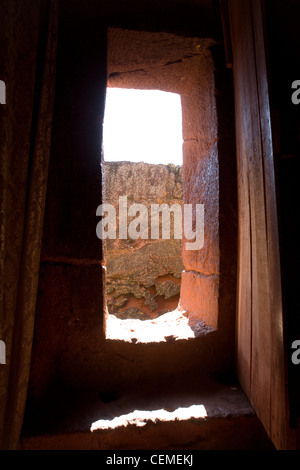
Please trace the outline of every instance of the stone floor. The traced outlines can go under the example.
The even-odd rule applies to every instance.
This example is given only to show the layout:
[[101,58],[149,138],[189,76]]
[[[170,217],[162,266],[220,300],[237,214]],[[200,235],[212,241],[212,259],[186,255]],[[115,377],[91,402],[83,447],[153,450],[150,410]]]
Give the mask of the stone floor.
[[241,388],[237,384],[223,385],[212,382],[207,382],[197,389],[186,389],[185,384],[173,390],[166,390],[163,385],[160,390],[138,390],[133,394],[126,393],[120,396],[115,392],[107,393],[90,393],[71,390],[59,391],[52,401],[37,409],[31,409],[27,414],[23,431],[22,448],[36,450],[154,450],[249,450],[263,449],[272,450],[273,447]]

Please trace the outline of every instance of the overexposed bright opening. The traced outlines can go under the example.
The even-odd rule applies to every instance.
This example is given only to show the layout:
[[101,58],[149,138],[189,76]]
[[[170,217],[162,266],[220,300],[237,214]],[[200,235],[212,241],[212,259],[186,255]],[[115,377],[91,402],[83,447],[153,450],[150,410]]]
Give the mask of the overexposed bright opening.
[[179,94],[154,90],[146,90],[111,88],[107,88],[103,135],[104,161],[127,161],[160,164],[169,164],[182,165],[182,118],[181,99]]

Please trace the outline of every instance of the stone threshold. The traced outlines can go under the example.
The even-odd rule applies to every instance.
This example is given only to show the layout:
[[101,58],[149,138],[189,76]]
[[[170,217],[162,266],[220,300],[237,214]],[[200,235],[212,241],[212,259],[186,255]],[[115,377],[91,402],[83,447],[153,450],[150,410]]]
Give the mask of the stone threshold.
[[106,314],[105,323],[105,334],[107,340],[114,340],[132,343],[147,343],[166,342],[182,340],[187,340],[208,334],[216,330],[209,327],[202,321],[193,324],[189,321],[188,312],[178,309],[164,314],[154,319],[143,320],[135,319],[120,319],[111,314]]
[[[151,449],[162,450],[233,450],[256,449],[273,450],[273,446],[265,432],[260,422],[239,385],[230,386],[212,383],[201,387],[201,390],[178,391],[162,390],[155,394],[152,389],[145,394],[129,394],[107,397],[100,394],[92,396],[79,393],[77,397],[71,391],[62,400],[61,404],[58,399],[54,404],[50,414],[50,423],[43,419],[39,413],[40,426],[23,431],[22,449],[27,450],[147,450]],[[32,419],[28,422],[32,427]]]

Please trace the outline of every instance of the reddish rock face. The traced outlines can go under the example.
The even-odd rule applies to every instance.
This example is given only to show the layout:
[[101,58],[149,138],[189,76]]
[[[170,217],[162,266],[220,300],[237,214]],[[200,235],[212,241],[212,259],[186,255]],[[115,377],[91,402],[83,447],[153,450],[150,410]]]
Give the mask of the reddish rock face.
[[188,306],[188,315],[190,326],[197,331],[197,328],[209,329],[217,329],[218,323],[218,318],[216,314],[218,311],[219,281],[218,275],[214,275],[206,276],[196,272],[183,271],[182,276],[182,280],[180,301],[179,306],[186,311]]
[[[184,271],[183,281],[181,285],[180,304],[194,324],[196,320],[207,323],[208,327],[216,328],[218,323],[218,301],[220,252],[219,247],[219,176],[217,119],[215,97],[214,64],[209,48],[213,43],[211,39],[185,38],[165,33],[153,36],[150,32],[139,32],[113,29],[108,32],[108,85],[114,87],[144,89],[158,89],[177,93],[181,95],[183,128],[183,153],[182,182],[183,204],[192,204],[194,208],[199,204],[204,204],[204,245],[199,249],[188,250],[184,238],[182,245],[182,263]],[[143,47],[151,41],[152,48]],[[194,217],[193,228],[197,224]]]
[[[154,318],[176,308],[179,300],[181,272],[184,268],[181,253],[181,240],[174,239],[172,217],[170,217],[170,239],[162,239],[161,234],[159,239],[151,239],[151,205],[167,204],[170,208],[174,203],[182,207],[182,172],[180,166],[125,162],[105,162],[105,202],[112,205],[116,211],[117,239],[105,239],[105,252],[107,272],[106,283],[106,288],[108,311],[120,318],[132,318],[143,319]],[[127,209],[134,203],[143,204],[146,210],[143,218],[148,226],[148,239],[133,239],[129,236],[125,239],[119,239],[120,212],[119,201],[119,196],[127,198]],[[133,217],[128,217],[128,227]],[[162,224],[162,220],[160,216],[160,229]]]

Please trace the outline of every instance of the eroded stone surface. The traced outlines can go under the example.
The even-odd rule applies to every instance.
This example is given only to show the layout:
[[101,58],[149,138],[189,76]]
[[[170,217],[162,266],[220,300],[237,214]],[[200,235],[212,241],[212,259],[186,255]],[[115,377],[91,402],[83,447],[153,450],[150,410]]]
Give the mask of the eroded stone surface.
[[[218,318],[216,314],[218,311],[219,289],[219,275],[211,275],[207,276],[196,272],[192,272],[184,271],[182,274],[182,286],[180,302],[180,307],[188,312],[190,323],[193,328],[209,332],[212,329],[217,329],[218,323]],[[199,324],[199,319],[203,322]]]
[[[106,283],[107,301],[109,312],[120,318],[143,319],[153,318],[176,308],[180,293],[180,280],[183,267],[181,254],[182,248],[180,239],[174,239],[172,216],[170,218],[170,239],[162,239],[161,231],[158,239],[152,239],[151,223],[153,219],[151,211],[152,206],[166,204],[171,208],[174,203],[182,207],[182,172],[180,166],[125,162],[106,162],[105,167],[105,202],[111,204],[116,208],[117,222],[117,238],[105,240],[107,275]],[[124,206],[119,205],[120,197],[127,196],[125,212],[128,211],[132,204],[143,204],[146,209],[143,219],[148,225],[147,239],[131,239],[129,233],[127,239],[118,239],[120,219],[124,214]],[[128,216],[127,227],[139,214],[135,216]],[[160,216],[160,230],[162,225]]]

